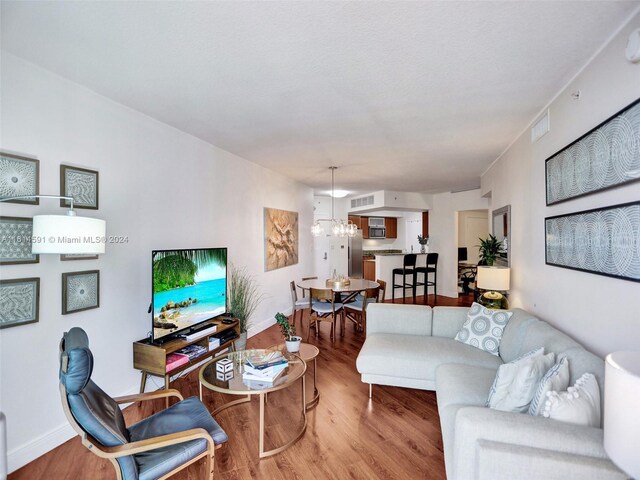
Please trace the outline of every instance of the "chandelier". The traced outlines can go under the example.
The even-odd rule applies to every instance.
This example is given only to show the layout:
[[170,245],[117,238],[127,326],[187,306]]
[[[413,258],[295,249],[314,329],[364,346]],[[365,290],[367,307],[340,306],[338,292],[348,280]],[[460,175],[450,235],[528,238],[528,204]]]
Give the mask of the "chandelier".
[[330,222],[332,235],[338,237],[346,237],[344,236],[354,237],[357,232],[357,227],[355,224],[335,219],[334,206],[334,172],[338,167],[334,166],[328,167],[331,171],[331,219],[319,219],[312,225],[311,230],[312,235],[316,237],[321,235],[324,233],[324,229],[320,222]]

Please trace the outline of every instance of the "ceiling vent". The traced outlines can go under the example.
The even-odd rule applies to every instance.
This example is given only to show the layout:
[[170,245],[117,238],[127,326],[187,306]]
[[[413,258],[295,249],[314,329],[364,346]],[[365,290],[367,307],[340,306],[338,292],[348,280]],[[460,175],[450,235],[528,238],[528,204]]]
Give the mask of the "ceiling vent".
[[535,123],[531,130],[531,142],[534,143],[550,131],[550,113],[548,109],[545,114]]
[[369,196],[352,199],[351,200],[351,208],[363,207],[366,206],[373,205],[374,203],[374,195],[369,195]]

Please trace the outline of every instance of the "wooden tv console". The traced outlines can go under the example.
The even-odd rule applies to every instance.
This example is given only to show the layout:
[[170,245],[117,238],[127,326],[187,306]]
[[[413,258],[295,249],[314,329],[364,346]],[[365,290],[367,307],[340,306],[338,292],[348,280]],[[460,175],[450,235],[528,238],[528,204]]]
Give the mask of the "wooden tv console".
[[[150,343],[148,338],[133,342],[133,356],[134,368],[140,370],[142,374],[140,388],[140,393],[144,392],[148,375],[164,377],[164,388],[169,389],[170,378],[204,360],[208,358],[213,358],[217,353],[230,347],[233,349],[235,340],[239,337],[240,331],[239,322],[236,318],[232,324],[224,324],[221,319],[212,319],[203,324],[217,325],[216,332],[204,334],[191,340],[179,339],[174,339],[160,345]],[[166,362],[167,356],[183,348],[194,344],[202,345],[207,348],[207,352],[191,360],[187,363],[177,367],[168,372],[166,370]],[[237,336],[213,350],[209,350],[209,336],[233,329]]]

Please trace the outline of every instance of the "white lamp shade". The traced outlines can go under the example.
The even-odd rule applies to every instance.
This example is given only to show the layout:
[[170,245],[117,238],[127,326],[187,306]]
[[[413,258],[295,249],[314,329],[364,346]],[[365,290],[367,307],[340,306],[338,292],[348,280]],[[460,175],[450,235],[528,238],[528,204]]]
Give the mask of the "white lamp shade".
[[105,252],[106,221],[92,218],[64,215],[38,215],[33,217],[33,236],[32,253],[37,254],[101,254]]
[[610,354],[606,357],[605,368],[604,417],[604,449],[614,463],[633,478],[640,479],[640,452],[638,448],[640,440],[640,352],[617,352]]
[[502,267],[478,267],[476,283],[477,287],[484,290],[505,291],[509,290],[510,286],[510,268]]

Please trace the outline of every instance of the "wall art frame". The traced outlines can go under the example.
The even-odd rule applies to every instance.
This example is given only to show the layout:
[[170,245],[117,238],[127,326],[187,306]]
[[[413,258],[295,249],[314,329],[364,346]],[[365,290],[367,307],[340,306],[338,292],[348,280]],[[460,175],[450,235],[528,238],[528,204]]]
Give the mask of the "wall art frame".
[[29,324],[39,322],[40,277],[33,277],[27,278],[0,280],[0,329]]
[[[60,195],[73,197],[74,201],[74,208],[99,210],[99,172],[94,170],[66,165],[60,165]],[[61,207],[69,207],[71,202],[63,199],[59,201]]]
[[100,307],[100,274],[99,270],[88,270],[86,271],[68,272],[62,274],[62,314],[64,315],[83,311]]
[[633,102],[545,160],[545,177],[546,205],[549,206],[632,182],[640,180],[640,98]]
[[99,255],[87,254],[60,254],[60,260],[63,261],[67,261],[88,260],[94,260],[99,258]]
[[28,217],[22,217],[0,216],[0,265],[11,265],[39,263],[39,255],[31,253],[32,245],[33,219]]
[[615,205],[545,218],[545,264],[631,281],[640,282],[640,201]]
[[[0,197],[9,197],[27,195],[39,195],[39,179],[40,163],[38,159],[23,156],[0,151]],[[6,200],[6,202],[22,204],[39,205],[39,198],[34,198],[31,200],[27,199],[13,200]]]
[[264,241],[265,263],[265,271],[269,271],[297,264],[298,263],[299,241],[299,237],[298,212],[288,211],[265,207],[264,210]]

